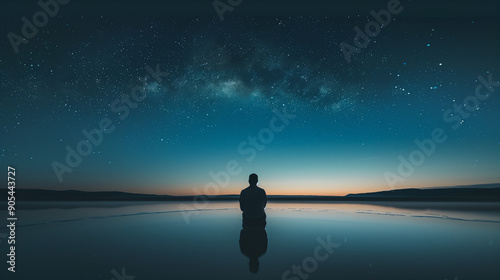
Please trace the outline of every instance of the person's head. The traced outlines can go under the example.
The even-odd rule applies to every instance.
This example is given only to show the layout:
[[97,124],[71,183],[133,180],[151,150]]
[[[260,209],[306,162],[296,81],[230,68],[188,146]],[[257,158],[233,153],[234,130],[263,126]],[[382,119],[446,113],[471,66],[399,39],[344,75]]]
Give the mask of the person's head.
[[249,262],[249,268],[250,272],[255,274],[256,273],[259,271],[259,263],[258,258],[251,258]]
[[249,175],[249,184],[252,186],[256,186],[258,182],[258,175],[254,173],[253,173]]

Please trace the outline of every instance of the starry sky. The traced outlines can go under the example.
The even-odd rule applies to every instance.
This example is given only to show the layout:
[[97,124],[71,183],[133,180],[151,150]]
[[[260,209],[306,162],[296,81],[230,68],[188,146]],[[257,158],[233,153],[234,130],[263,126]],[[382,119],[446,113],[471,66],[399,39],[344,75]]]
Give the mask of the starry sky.
[[[347,62],[340,46],[343,42],[354,46],[355,26],[364,30],[367,23],[374,20],[369,11],[387,9],[387,1],[244,1],[220,18],[211,1],[74,1],[59,6],[59,11],[27,42],[19,43],[17,54],[7,36],[11,32],[22,36],[23,15],[29,19],[42,8],[34,1],[6,1],[1,9],[0,74],[0,156],[2,164],[16,167],[18,188],[70,189],[96,191],[105,190],[180,195],[200,194],[208,183],[227,181],[227,186],[217,188],[216,194],[236,194],[247,185],[248,174],[256,172],[268,194],[338,195],[399,188],[449,186],[500,182],[500,87],[481,88],[482,94],[491,93],[477,104],[471,101],[482,78],[500,81],[500,3],[496,1],[401,1],[402,12],[391,15],[391,21]],[[402,158],[407,160],[418,147],[414,140],[430,139],[437,128],[447,136],[405,177],[398,170]],[[71,167],[67,161],[68,148],[77,152],[80,141],[81,151],[89,153]],[[467,114],[447,113],[455,108],[467,107]],[[101,139],[88,140],[84,130]],[[388,174],[399,176],[397,181],[388,181]]]

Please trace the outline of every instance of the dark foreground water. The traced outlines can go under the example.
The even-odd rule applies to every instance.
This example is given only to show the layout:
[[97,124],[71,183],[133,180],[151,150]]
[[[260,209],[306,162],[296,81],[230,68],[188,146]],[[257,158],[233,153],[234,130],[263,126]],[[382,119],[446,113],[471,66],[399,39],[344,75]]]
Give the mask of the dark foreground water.
[[[8,272],[6,260],[8,251],[5,226],[0,231],[0,245],[2,266],[1,279],[62,279],[66,280],[89,279],[141,280],[160,279],[374,279],[500,279],[500,204],[450,203],[350,204],[342,203],[269,203],[267,211],[268,216],[266,230],[257,229],[241,232],[241,215],[236,202],[211,203],[202,211],[179,212],[180,203],[86,203],[67,203],[24,203],[24,210],[17,211],[16,246],[16,273]],[[183,203],[182,209],[193,209],[193,204]],[[248,256],[253,258],[251,265]]]

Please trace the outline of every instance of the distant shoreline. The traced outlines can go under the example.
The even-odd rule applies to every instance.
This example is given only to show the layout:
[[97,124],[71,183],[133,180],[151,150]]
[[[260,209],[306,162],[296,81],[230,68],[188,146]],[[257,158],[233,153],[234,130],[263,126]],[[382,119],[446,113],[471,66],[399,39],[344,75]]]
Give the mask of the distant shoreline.
[[[480,187],[460,187],[444,188],[422,189],[402,189],[369,193],[351,194],[344,196],[325,196],[303,195],[268,195],[268,201],[289,201],[293,202],[304,201],[316,202],[338,201],[342,202],[369,201],[383,201],[398,202],[415,201],[430,202],[434,201],[441,202],[500,202],[500,184],[490,184],[488,185],[475,185]],[[237,201],[240,195],[198,196],[181,196],[161,195],[141,194],[111,191],[93,192],[70,190],[60,191],[56,190],[34,189],[16,189],[16,200],[19,201],[190,201],[197,200],[220,201]],[[0,198],[6,199],[7,192],[0,192]]]

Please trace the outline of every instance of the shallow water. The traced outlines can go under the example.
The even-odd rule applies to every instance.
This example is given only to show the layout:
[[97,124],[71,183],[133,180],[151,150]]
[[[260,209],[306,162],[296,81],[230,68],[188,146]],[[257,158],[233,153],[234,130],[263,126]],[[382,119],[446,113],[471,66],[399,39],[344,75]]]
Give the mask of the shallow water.
[[[249,268],[249,259],[240,250],[241,216],[237,202],[211,202],[202,209],[194,209],[193,203],[163,202],[140,203],[136,202],[47,202],[43,203],[25,203],[19,211],[16,232],[16,273],[7,272],[7,264],[1,273],[3,279],[133,279],[199,279],[460,279],[500,279],[500,205],[496,203],[483,204],[471,203],[364,203],[269,203],[266,211],[268,216],[265,231],[247,231],[243,236],[242,250],[248,255],[265,253],[258,259],[258,273],[252,274]],[[5,239],[0,239],[1,256],[4,264],[8,247]],[[2,228],[0,237],[5,237],[6,231]],[[180,209],[192,209],[186,212]]]

